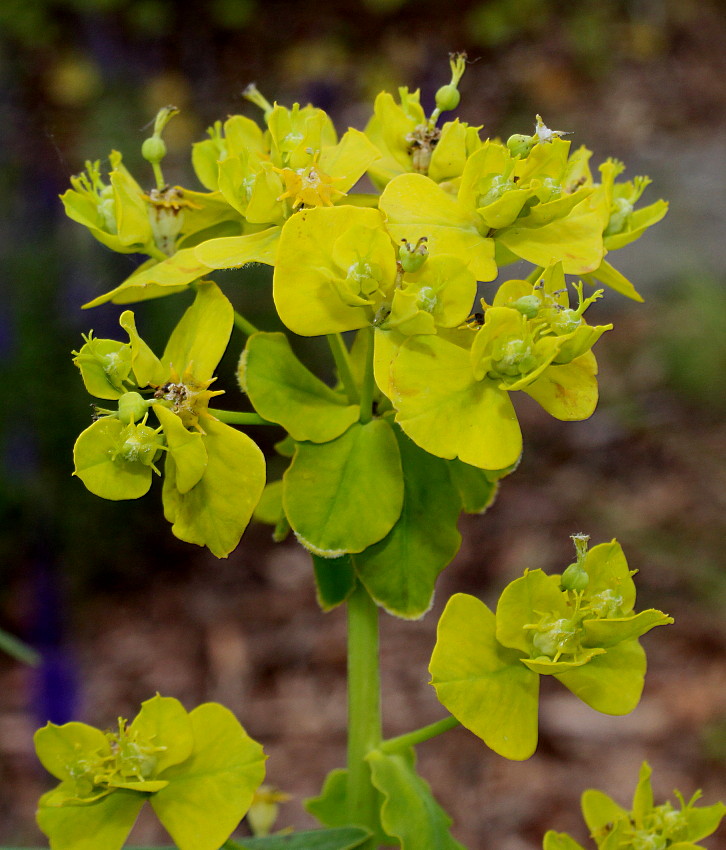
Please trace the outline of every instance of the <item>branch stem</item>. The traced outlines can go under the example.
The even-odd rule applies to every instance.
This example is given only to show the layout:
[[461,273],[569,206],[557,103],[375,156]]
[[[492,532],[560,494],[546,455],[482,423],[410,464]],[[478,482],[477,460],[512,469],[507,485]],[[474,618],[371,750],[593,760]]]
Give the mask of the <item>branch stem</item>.
[[344,388],[349,401],[352,405],[359,402],[359,395],[353,374],[348,350],[342,337],[339,333],[326,335],[335,362],[337,371]]
[[411,732],[384,741],[380,748],[383,752],[390,753],[394,753],[426,741],[431,739],[447,731],[460,725],[460,722],[452,715],[441,720],[420,728]]

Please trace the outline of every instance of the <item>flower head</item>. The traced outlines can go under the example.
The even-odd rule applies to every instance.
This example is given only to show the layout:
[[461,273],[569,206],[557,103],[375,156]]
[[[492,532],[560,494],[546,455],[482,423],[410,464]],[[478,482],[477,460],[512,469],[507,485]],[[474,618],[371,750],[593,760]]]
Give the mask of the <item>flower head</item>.
[[120,850],[147,798],[162,823],[181,850],[217,850],[245,814],[264,775],[264,754],[227,709],[209,702],[188,713],[176,699],[157,696],[145,702],[132,724],[119,717],[116,730],[105,732],[77,721],[60,726],[50,723],[35,733],[35,747],[41,763],[61,784],[41,797],[37,817],[41,830],[49,837],[52,850],[63,850],[84,845],[91,835],[96,845],[109,850]]

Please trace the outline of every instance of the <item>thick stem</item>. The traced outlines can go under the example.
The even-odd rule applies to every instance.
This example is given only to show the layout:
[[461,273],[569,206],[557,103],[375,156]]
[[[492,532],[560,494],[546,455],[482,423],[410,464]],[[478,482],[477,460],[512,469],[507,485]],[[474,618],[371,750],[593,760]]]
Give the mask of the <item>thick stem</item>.
[[375,389],[375,382],[373,369],[374,349],[374,330],[371,326],[360,330],[360,333],[364,335],[365,351],[365,366],[360,401],[361,408],[360,417],[361,424],[365,424],[373,419],[373,412],[372,408],[373,396]]
[[399,751],[426,741],[460,725],[460,723],[453,715],[413,731],[384,741],[380,748],[383,752],[390,753],[394,753]]
[[[364,759],[367,754],[381,744],[381,718],[378,621],[377,607],[362,585],[358,585],[347,602],[348,618],[348,775],[347,793],[349,822],[371,827],[378,819],[376,792],[371,783],[369,765]],[[374,850],[374,845],[366,843],[361,850]]]
[[337,333],[327,335],[328,343],[334,358],[338,374],[350,403],[355,405],[359,400],[359,395],[353,375],[348,351],[341,335]]

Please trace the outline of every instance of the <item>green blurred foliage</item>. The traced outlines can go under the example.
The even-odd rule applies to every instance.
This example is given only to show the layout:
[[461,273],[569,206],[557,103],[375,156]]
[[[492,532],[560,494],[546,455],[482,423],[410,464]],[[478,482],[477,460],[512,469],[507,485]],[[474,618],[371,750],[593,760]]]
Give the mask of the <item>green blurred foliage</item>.
[[724,328],[726,313],[726,288],[722,282],[705,275],[696,277],[687,277],[671,288],[661,308],[661,316],[655,335],[654,343],[666,386],[688,404],[700,409],[700,413],[710,418],[721,418],[726,412],[726,335]]

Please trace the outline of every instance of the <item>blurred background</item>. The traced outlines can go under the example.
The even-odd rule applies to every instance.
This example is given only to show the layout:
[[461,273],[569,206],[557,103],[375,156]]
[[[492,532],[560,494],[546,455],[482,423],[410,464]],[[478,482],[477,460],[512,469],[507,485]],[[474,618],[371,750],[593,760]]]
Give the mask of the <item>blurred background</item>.
[[[457,0],[333,0],[317,5],[281,0],[213,0],[193,6],[171,0],[4,0],[0,5],[0,189],[5,199],[0,230],[0,372],[4,381],[1,439],[0,628],[24,639],[43,655],[35,670],[0,653],[0,844],[38,845],[34,802],[50,782],[32,755],[32,733],[40,724],[77,719],[107,728],[157,691],[181,699],[188,708],[208,699],[223,701],[268,750],[269,780],[294,796],[282,809],[279,826],[313,827],[300,802],[318,791],[325,773],[345,760],[345,625],[342,611],[324,615],[317,610],[308,557],[291,543],[272,545],[269,527],[253,526],[225,562],[173,539],[163,518],[158,485],[141,502],[103,503],[71,477],[73,441],[90,422],[89,400],[69,355],[91,327],[99,337],[117,335],[119,306],[80,312],[80,305],[121,282],[135,260],[110,253],[64,215],[58,197],[87,158],[105,161],[113,147],[143,185],[152,181],[139,149],[158,108],[173,102],[182,112],[167,127],[166,179],[199,189],[188,158],[190,146],[213,121],[237,112],[259,118],[240,93],[252,80],[271,101],[313,103],[331,112],[339,127],[364,127],[377,91],[419,86],[428,112],[437,87],[449,81],[448,51],[466,50],[473,63],[462,80],[459,116],[492,137],[532,131],[535,113],[593,150],[596,164],[613,155],[627,162],[626,178],[648,173],[654,181],[642,201],[671,200],[666,220],[612,259],[647,298],[642,306],[611,293],[588,314],[616,326],[598,345],[602,399],[596,415],[584,423],[557,423],[525,400],[518,407],[525,435],[524,459],[487,515],[462,519],[463,549],[441,579],[433,612],[417,623],[383,620],[385,731],[393,736],[443,716],[425,673],[438,615],[450,593],[467,590],[489,601],[526,567],[558,571],[573,559],[569,534],[584,531],[597,543],[617,536],[639,578],[639,607],[655,606],[676,616],[676,625],[644,638],[651,667],[642,704],[625,719],[596,715],[555,684],[543,690],[540,749],[528,763],[507,763],[461,729],[418,748],[422,771],[455,819],[454,834],[466,847],[517,850],[540,847],[545,829],[566,830],[585,841],[577,800],[584,787],[600,787],[627,804],[643,758],[653,765],[659,797],[703,787],[706,803],[726,798],[726,428],[726,247],[726,9],[720,0]],[[268,272],[219,274],[224,291],[260,328],[274,329]],[[179,295],[138,306],[140,331],[157,351],[188,302]],[[151,818],[141,817],[131,843],[163,843],[167,840]],[[239,399],[232,375],[241,343],[237,338],[223,365],[229,408]],[[302,355],[329,370],[323,350],[313,346]],[[267,447],[278,437],[249,431]],[[706,845],[726,848],[723,834]]]

